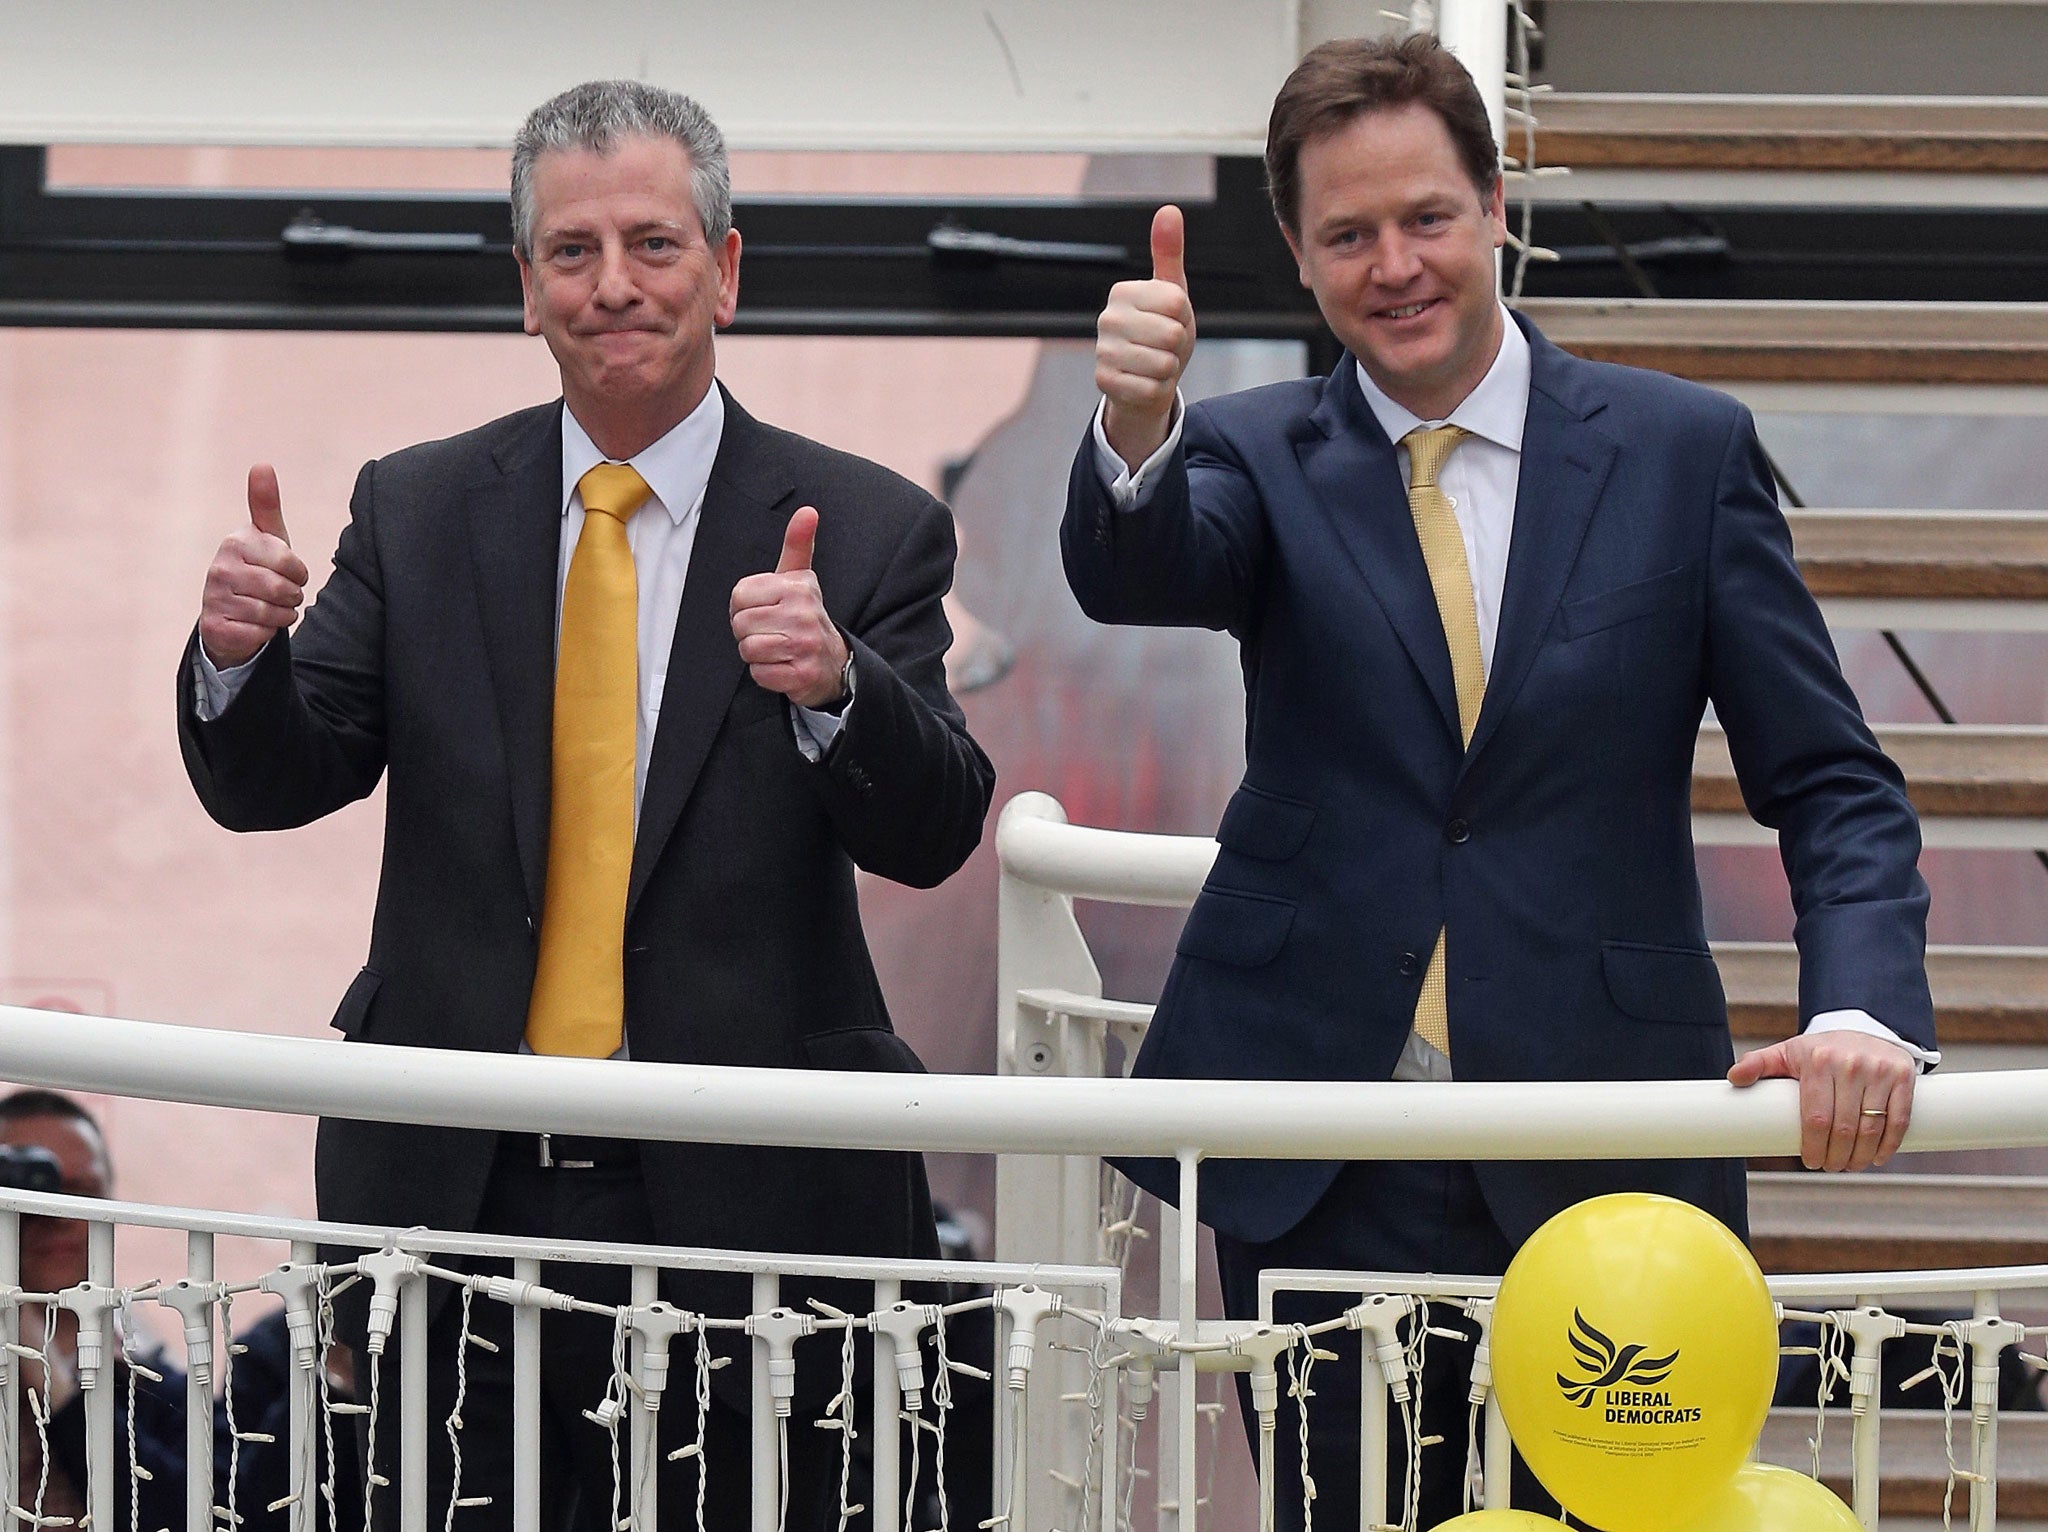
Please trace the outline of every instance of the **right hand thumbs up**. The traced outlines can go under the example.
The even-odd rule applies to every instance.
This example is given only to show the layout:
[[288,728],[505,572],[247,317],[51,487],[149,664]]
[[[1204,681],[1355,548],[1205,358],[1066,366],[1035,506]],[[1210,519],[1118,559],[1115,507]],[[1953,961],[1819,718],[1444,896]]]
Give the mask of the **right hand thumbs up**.
[[270,464],[256,464],[249,471],[247,490],[249,524],[224,540],[206,574],[198,632],[207,657],[220,670],[232,669],[254,658],[276,632],[292,625],[302,604],[309,575],[305,563],[292,551],[283,517],[277,474]]
[[1165,205],[1154,214],[1150,236],[1153,277],[1116,283],[1098,322],[1095,379],[1106,400],[1104,428],[1112,449],[1134,470],[1166,440],[1179,384],[1195,342],[1195,320],[1185,274],[1185,226],[1178,207]]

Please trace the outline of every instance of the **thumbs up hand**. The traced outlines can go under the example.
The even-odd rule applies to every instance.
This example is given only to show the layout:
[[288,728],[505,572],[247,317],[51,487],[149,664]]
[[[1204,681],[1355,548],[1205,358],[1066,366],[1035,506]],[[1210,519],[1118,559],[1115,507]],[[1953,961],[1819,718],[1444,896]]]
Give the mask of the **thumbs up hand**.
[[198,631],[205,654],[217,669],[230,669],[250,661],[268,642],[273,634],[295,622],[309,577],[307,567],[291,548],[283,517],[277,475],[269,463],[252,466],[248,478],[249,523],[223,541],[206,573]]
[[1195,319],[1185,275],[1185,227],[1180,209],[1169,204],[1158,209],[1151,226],[1152,278],[1117,282],[1098,321],[1095,379],[1107,401],[1103,426],[1111,446],[1132,470],[1158,450],[1169,432],[1178,384],[1189,362],[1195,339]]
[[832,708],[844,700],[842,679],[849,654],[848,646],[824,607],[820,585],[812,568],[819,520],[819,513],[808,505],[796,511],[787,526],[775,571],[742,578],[733,589],[729,608],[732,631],[755,683],[801,707]]

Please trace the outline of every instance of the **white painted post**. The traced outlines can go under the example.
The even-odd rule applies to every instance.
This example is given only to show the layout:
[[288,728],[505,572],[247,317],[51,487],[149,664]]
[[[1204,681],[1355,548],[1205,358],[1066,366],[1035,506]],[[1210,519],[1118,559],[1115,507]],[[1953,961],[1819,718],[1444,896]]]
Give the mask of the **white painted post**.
[[[516,1532],[539,1532],[541,1517],[540,1505],[541,1311],[532,1304],[515,1305],[512,1317],[513,1357],[513,1438],[514,1448],[513,1525]],[[513,1281],[530,1287],[540,1283],[541,1263],[535,1258],[523,1257],[513,1260]]]
[[[214,1419],[211,1375],[202,1376],[187,1357],[186,1470],[187,1474],[186,1517],[188,1532],[206,1532],[213,1524]],[[213,1284],[215,1272],[213,1236],[197,1231],[187,1233],[187,1279],[201,1290]],[[299,1461],[303,1442],[296,1390],[294,1394],[291,1443],[294,1463]],[[225,1359],[232,1337],[222,1337],[217,1354]],[[295,1466],[291,1479],[292,1488],[298,1488],[299,1473]],[[212,1307],[208,1309],[209,1328],[214,1324]],[[293,1524],[296,1530],[299,1507],[295,1506]],[[131,1393],[131,1409],[136,1407]]]

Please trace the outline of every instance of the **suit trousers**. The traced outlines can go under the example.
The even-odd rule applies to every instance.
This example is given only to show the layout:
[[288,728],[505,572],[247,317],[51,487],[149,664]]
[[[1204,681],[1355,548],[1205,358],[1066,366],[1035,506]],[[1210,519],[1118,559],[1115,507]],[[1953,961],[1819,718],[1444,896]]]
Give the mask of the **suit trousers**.
[[[1270,1268],[1296,1268],[1480,1275],[1503,1274],[1514,1250],[1492,1216],[1470,1164],[1462,1162],[1376,1162],[1347,1164],[1303,1222],[1271,1242],[1246,1242],[1218,1233],[1215,1240],[1225,1310],[1233,1318],[1257,1317],[1259,1273]],[[1438,1303],[1427,1314],[1431,1328],[1463,1330],[1465,1341],[1427,1337],[1419,1398],[1420,1436],[1443,1438],[1420,1454],[1418,1530],[1431,1528],[1462,1514],[1469,1436],[1468,1388],[1476,1331],[1459,1311]],[[1317,1527],[1353,1528],[1358,1504],[1361,1342],[1356,1333],[1339,1331],[1317,1338],[1318,1348],[1338,1353],[1336,1362],[1317,1362],[1310,1377],[1309,1458]],[[1304,1523],[1299,1447],[1299,1406],[1288,1394],[1289,1375],[1283,1359],[1276,1439],[1274,1504],[1280,1532],[1299,1532]],[[1409,1452],[1400,1409],[1389,1399],[1387,1507],[1389,1523],[1402,1526]],[[1313,1324],[1332,1318],[1353,1302],[1338,1294],[1282,1293],[1275,1296],[1276,1322]],[[1515,1455],[1511,1496],[1515,1507],[1555,1516],[1558,1507]],[[1239,1375],[1240,1406],[1253,1452],[1258,1452],[1258,1428],[1246,1380]]]
[[[458,1294],[439,1304],[429,1327],[429,1520],[438,1527],[451,1497],[489,1497],[489,1506],[461,1506],[454,1525],[466,1532],[510,1532],[514,1480],[511,1308],[479,1296],[468,1306],[467,1331],[496,1349],[464,1343],[464,1307]],[[587,1417],[613,1386],[615,1325],[603,1316],[546,1310],[541,1323],[541,1525],[545,1532],[605,1532],[630,1510],[629,1425],[620,1422],[616,1482],[612,1435]],[[638,1159],[581,1169],[540,1167],[531,1136],[504,1134],[476,1226],[481,1232],[516,1237],[656,1244]],[[701,1462],[704,1474],[704,1525],[713,1532],[744,1532],[750,1521],[750,1424],[747,1412],[714,1392],[704,1425],[705,1453],[673,1463],[668,1455],[696,1439],[695,1339],[675,1340],[660,1417],[657,1484],[662,1525],[694,1528]],[[801,1532],[837,1526],[839,1439],[799,1418],[790,1422],[788,1528]],[[395,1532],[399,1509],[396,1343],[383,1359],[382,1395],[387,1414],[375,1442],[379,1470],[391,1483],[374,1491],[374,1523],[380,1532]],[[621,1306],[630,1301],[630,1268],[622,1265],[543,1263],[542,1285],[595,1302]],[[713,1354],[745,1374],[752,1344],[735,1332],[713,1332]],[[459,1472],[446,1425],[460,1393]],[[481,1274],[509,1274],[509,1263],[477,1261],[469,1267]],[[359,1363],[358,1390],[367,1399],[368,1371]]]

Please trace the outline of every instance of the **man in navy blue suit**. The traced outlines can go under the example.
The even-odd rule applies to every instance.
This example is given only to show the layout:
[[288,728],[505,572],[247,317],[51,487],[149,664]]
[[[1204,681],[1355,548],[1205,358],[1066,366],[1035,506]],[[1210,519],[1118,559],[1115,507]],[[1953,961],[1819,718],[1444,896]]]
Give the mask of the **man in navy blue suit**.
[[[1181,407],[1177,386],[1195,340],[1178,209],[1154,218],[1152,279],[1117,284],[1099,323],[1096,378],[1105,398],[1075,463],[1061,536],[1069,582],[1097,620],[1226,629],[1239,640],[1247,688],[1247,765],[1136,1067],[1148,1076],[1384,1080],[1799,1079],[1804,1162],[1835,1171],[1883,1162],[1905,1133],[1917,1070],[1938,1060],[1923,962],[1927,892],[1915,868],[1920,835],[1899,774],[1869,733],[1799,573],[1749,413],[1728,397],[1664,376],[1567,357],[1498,301],[1495,254],[1506,238],[1498,152],[1472,80],[1433,38],[1326,44],[1305,58],[1275,101],[1266,155],[1276,217],[1327,322],[1349,351],[1331,374]],[[1546,1217],[1585,1197],[1628,1188],[1682,1196],[1744,1230],[1743,1166],[1728,1161],[1539,1163],[1221,1163],[1203,1167],[1201,1216],[1214,1227],[1227,1308],[1252,1313],[1259,1271],[1277,1265],[1493,1273]],[[1707,945],[1689,826],[1694,741],[1708,702],[1727,735],[1750,812],[1778,832],[1798,919],[1801,1035],[1734,1062],[1723,991]],[[1423,1457],[1422,1526],[1457,1514],[1464,1457],[1464,1393],[1454,1365],[1426,1388],[1424,1432],[1449,1438]],[[1312,1457],[1325,1514],[1356,1504],[1356,1381],[1317,1387]],[[1138,1165],[1140,1182],[1171,1196],[1172,1170]]]

